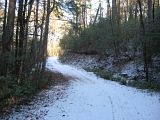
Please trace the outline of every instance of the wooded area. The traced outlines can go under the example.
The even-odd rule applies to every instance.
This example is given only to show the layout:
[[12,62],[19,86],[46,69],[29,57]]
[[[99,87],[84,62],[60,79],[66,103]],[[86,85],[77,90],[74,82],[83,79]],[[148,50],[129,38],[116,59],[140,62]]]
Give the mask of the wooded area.
[[[90,21],[89,27],[88,25],[87,28],[83,19],[88,18],[82,13],[84,13],[80,6],[85,6],[84,9],[88,7],[84,5],[86,1],[81,2],[77,0],[74,4],[72,2],[72,7],[75,13],[75,24],[75,29],[71,29],[67,35],[61,40],[60,45],[64,51],[63,55],[69,52],[84,54],[97,54],[103,57],[103,56],[114,55],[114,59],[117,59],[123,55],[127,56],[130,60],[133,59],[138,61],[142,60],[144,64],[145,79],[148,81],[151,79],[149,75],[149,68],[152,68],[152,61],[153,57],[158,56],[160,52],[160,12],[160,6],[159,0],[146,0],[148,1],[142,0],[107,0],[107,13],[106,17],[103,17],[103,12],[101,11],[102,7],[100,1],[94,21]],[[156,70],[160,70],[157,67]],[[79,12],[76,11],[79,10]]]
[[[0,70],[0,100],[5,101],[0,103],[0,108],[7,103],[16,101],[16,97],[20,97],[29,95],[33,93],[41,87],[47,81],[45,77],[45,67],[47,55],[47,47],[48,35],[49,27],[50,15],[52,11],[56,11],[59,3],[55,1],[47,0],[6,0],[0,3],[0,9],[1,16],[0,23],[0,33],[1,37],[0,42],[0,65],[1,63]],[[8,99],[5,98],[12,98]]]
[[[69,24],[65,29],[64,38],[60,40],[61,54],[62,56],[70,52],[82,54],[96,54],[101,57],[109,55],[113,55],[115,60],[123,54],[130,59],[141,60],[144,64],[145,81],[151,81],[150,72],[150,68],[152,68],[152,59],[156,56],[160,55],[160,0],[106,0],[107,6],[105,13],[102,7],[102,0],[97,0],[98,7],[94,15],[92,14],[91,7],[92,7],[91,0],[19,0],[5,0],[0,2],[0,100],[4,101],[0,106],[1,109],[4,105],[4,104],[14,102],[17,97],[27,96],[35,92],[45,84],[48,79],[45,74],[45,69],[47,56],[47,49],[50,20],[52,11],[59,18],[64,15],[59,11],[64,11],[70,15],[67,20]],[[156,71],[160,70],[160,66],[156,66]]]

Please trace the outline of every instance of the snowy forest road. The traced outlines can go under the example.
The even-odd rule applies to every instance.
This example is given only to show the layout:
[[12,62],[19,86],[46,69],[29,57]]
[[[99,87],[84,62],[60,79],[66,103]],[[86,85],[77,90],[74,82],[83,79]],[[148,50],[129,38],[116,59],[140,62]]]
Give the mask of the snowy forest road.
[[[92,73],[86,72],[87,71],[77,69],[73,67],[67,65],[63,65],[56,60],[58,59],[53,58],[49,58],[47,63],[47,67],[51,70],[59,72],[66,76],[69,76],[73,78],[73,79],[68,90],[67,91],[68,96],[65,101],[57,101],[56,105],[52,107],[50,107],[50,109],[48,113],[45,117],[46,120],[102,120],[160,120],[160,97],[158,93],[149,93],[129,87],[124,86],[117,83],[99,78]],[[61,113],[62,110],[65,113]]]
[[[60,86],[57,86],[60,90],[65,89],[61,92],[64,92],[63,97],[57,99],[53,102],[44,102],[48,105],[43,105],[37,101],[33,104],[40,104],[36,107],[31,108],[23,107],[22,111],[14,112],[8,120],[37,120],[35,119],[42,120],[160,120],[160,94],[158,93],[144,91],[133,88],[118,84],[118,83],[103,79],[98,77],[92,73],[84,71],[86,70],[76,68],[68,65],[64,65],[59,62],[56,58],[48,57],[46,68],[56,72],[62,73],[64,76],[68,76],[71,79],[66,89]],[[55,91],[48,90],[45,94],[50,100],[48,101],[52,101],[58,93],[55,93]]]

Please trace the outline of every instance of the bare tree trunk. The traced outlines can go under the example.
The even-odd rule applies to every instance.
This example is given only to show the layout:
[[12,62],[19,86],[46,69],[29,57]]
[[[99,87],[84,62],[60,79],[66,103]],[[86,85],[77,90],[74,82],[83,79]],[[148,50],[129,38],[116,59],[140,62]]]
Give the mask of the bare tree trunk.
[[31,16],[32,8],[34,1],[35,0],[30,0],[28,7],[28,12],[25,23],[25,33],[24,44],[24,48],[25,60],[27,56],[26,57],[27,53],[26,55],[27,51],[27,47],[28,43],[27,45],[28,39],[28,27],[30,16]]
[[[148,6],[148,14],[147,12],[148,17],[148,21],[151,22],[152,16],[152,0],[148,0],[148,4],[147,2]],[[149,24],[150,24],[150,23],[149,22]]]
[[17,18],[16,30],[16,34],[15,45],[15,60],[16,58],[15,63],[15,67],[14,74],[17,74],[18,70],[18,58],[17,60],[18,56],[18,51],[19,37],[19,22]]
[[127,21],[127,11],[124,7],[124,18],[125,16],[124,20],[126,24]]
[[154,23],[155,13],[155,0],[153,1],[152,10],[152,17]]
[[5,5],[4,14],[3,27],[3,31],[5,31],[6,23],[7,11],[7,0],[5,0]]
[[[2,35],[2,53],[5,55],[10,53],[11,49],[11,44],[13,40],[14,28],[14,22],[15,14],[16,0],[9,0],[8,14],[7,19],[7,23],[5,23],[6,25]],[[3,62],[2,63],[1,62],[3,71],[1,71],[2,73],[0,74],[5,75],[7,74],[8,62],[7,64],[8,58],[5,57]]]
[[35,19],[34,25],[35,23],[34,27],[35,31],[34,29],[34,34],[33,41],[34,39],[33,43],[34,51],[33,50],[34,59],[34,63],[38,64],[37,63],[37,56],[38,58],[37,53],[37,49],[38,35],[38,22],[39,14],[38,16],[39,6],[39,0],[36,0],[36,3],[35,16],[34,20]]
[[120,19],[121,15],[120,17],[120,0],[118,0],[117,5],[118,6],[117,11],[117,20],[118,30],[120,30],[120,21],[121,23]]
[[19,29],[19,34],[18,38],[19,36],[18,47],[18,57],[19,59],[17,61],[17,70],[16,73],[18,78],[19,76],[22,72],[22,69],[23,65],[22,67],[23,63],[22,64],[23,61],[23,56],[22,58],[23,54],[23,51],[24,53],[23,48],[23,43],[24,37],[24,33],[25,23],[24,25],[25,20],[24,22],[25,17],[23,13],[24,7],[23,5],[24,1],[25,0],[19,0],[19,4],[18,15]]
[[111,16],[110,13],[110,4],[109,0],[107,0],[107,17],[109,18]]
[[2,39],[3,48],[3,52],[10,52],[11,47],[11,43],[13,40],[14,27],[14,23],[15,11],[16,0],[9,0],[9,2],[8,13],[6,26],[3,32]]
[[[5,0],[5,5],[4,14],[3,27],[3,33],[5,30],[6,25],[7,13],[7,0]],[[5,56],[3,56],[3,52],[0,59],[0,63],[4,63],[5,59]],[[0,67],[0,76],[2,72],[3,74],[4,69],[3,71],[4,67]],[[0,47],[1,49],[1,44]],[[1,36],[3,37],[5,36]],[[2,38],[2,39],[3,39],[4,38]]]
[[[42,72],[45,70],[46,61],[47,55],[47,48],[48,38],[49,26],[50,18],[49,20],[50,14],[50,13],[54,10],[50,8],[50,4],[51,4],[50,0],[47,0],[47,7],[46,20],[45,18],[46,22],[45,20],[45,25],[43,37],[43,56],[44,54],[43,59]],[[56,7],[55,6],[55,0],[54,3],[52,4],[54,4],[52,8]]]
[[132,4],[133,4],[130,0],[129,5],[129,20],[132,20],[133,18],[133,11],[132,13],[133,8]]
[[[143,52],[144,62],[144,66],[145,70],[144,68],[146,80],[147,82],[149,79],[148,69],[148,65],[147,52],[147,46],[146,39],[144,39],[143,42]],[[140,12],[140,22],[142,35],[145,36],[145,30],[143,18],[142,10],[141,1],[139,0],[138,1]]]
[[135,20],[137,20],[138,7],[137,3],[136,1],[135,8]]
[[43,33],[44,29],[43,31],[44,27],[45,15],[46,4],[44,0],[43,8],[43,12],[42,21],[40,29],[41,29],[40,38],[40,51],[39,49],[40,60],[39,69],[42,70],[43,60]]
[[29,29],[28,31],[29,27],[29,21],[30,19],[33,6],[33,4],[35,0],[30,0],[28,4],[29,5],[25,7],[29,7],[25,9],[28,9],[24,11],[26,12],[27,10],[27,13],[25,21],[25,26],[24,35],[25,33],[24,40],[24,49],[23,47],[24,51],[23,49],[24,53],[23,51],[24,54],[23,67],[24,65],[23,70],[24,71],[29,71],[31,64],[30,62],[29,64],[30,58],[30,54],[29,53],[31,52],[28,52],[29,48],[28,45],[29,47],[28,41],[29,43],[28,39],[28,35]]
[[79,15],[77,10],[76,13],[76,22],[75,20],[76,24],[75,29],[75,34],[78,35],[78,31],[79,27],[78,23],[78,19]]
[[112,20],[115,26],[117,23],[117,11],[116,0],[112,0]]
[[95,24],[98,16],[98,14],[100,10],[101,5],[99,3],[99,6],[97,10],[95,18],[93,24]]
[[[111,20],[112,24],[111,22],[112,27],[111,25],[112,29],[112,33],[113,37],[115,37],[117,33],[117,31],[119,28],[117,27],[120,27],[116,25],[120,25],[118,23],[118,18],[117,5],[117,1],[116,0],[112,0],[112,22]],[[117,46],[117,42],[116,39],[114,39],[113,44],[115,52],[115,56],[117,59],[118,51]]]
[[82,5],[82,16],[84,31],[86,27],[86,19],[85,21],[86,17],[86,0],[84,5]]

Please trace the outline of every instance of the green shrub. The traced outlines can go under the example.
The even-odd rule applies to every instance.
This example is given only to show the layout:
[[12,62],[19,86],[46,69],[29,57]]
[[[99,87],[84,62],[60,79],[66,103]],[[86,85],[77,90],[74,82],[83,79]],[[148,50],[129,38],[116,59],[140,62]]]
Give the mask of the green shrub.
[[112,78],[112,73],[111,72],[104,69],[96,68],[91,69],[87,68],[85,70],[92,72],[93,72],[97,75],[102,78],[111,80]]
[[155,91],[159,91],[160,89],[160,83],[153,80],[147,81],[142,80],[139,80],[135,81],[131,81],[127,84],[130,86],[136,87],[140,89],[150,89]]
[[121,79],[120,82],[121,85],[127,85],[127,83],[125,79]]
[[12,94],[14,96],[18,97],[22,97],[29,96],[35,93],[35,89],[34,88],[31,84],[32,83],[27,81],[22,85],[15,85],[17,86],[13,89]]
[[1,76],[0,77],[0,99],[2,99],[6,97],[6,95],[7,97],[10,92],[9,85],[10,81],[12,81],[12,80],[11,76],[5,76],[7,77]]

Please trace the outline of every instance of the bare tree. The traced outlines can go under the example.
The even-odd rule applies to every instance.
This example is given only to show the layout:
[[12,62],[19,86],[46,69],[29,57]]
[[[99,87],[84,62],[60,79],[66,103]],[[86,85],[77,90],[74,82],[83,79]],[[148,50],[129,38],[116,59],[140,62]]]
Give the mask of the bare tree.
[[[5,26],[4,30],[3,28],[2,43],[2,51],[3,55],[9,54],[9,53],[11,50],[11,44],[13,40],[14,28],[14,24],[15,12],[16,4],[16,0],[9,0],[8,13],[7,18],[7,22],[4,22]],[[9,59],[3,56],[4,58],[3,63],[1,63],[2,65],[2,69],[1,73],[2,75],[6,75],[7,73],[8,64],[7,59]]]

